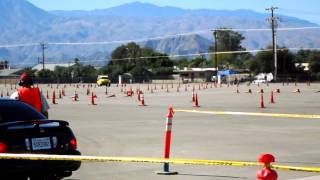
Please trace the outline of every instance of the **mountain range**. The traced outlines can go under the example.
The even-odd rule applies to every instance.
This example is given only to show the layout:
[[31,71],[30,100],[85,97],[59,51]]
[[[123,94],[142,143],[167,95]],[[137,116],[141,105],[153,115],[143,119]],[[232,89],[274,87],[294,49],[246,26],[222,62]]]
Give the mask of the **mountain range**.
[[[106,63],[112,50],[122,44],[135,40],[142,46],[147,46],[161,52],[169,54],[183,54],[207,52],[209,45],[213,42],[211,30],[220,27],[237,28],[270,28],[269,24],[266,20],[270,15],[266,13],[259,13],[249,10],[224,10],[202,9],[193,10],[167,6],[161,7],[152,4],[136,2],[110,8],[87,11],[45,11],[24,0],[0,0],[0,59],[9,60],[10,64],[16,66],[31,66],[38,63],[38,58],[41,54],[40,42],[48,43],[45,50],[46,62],[68,62],[77,56],[83,62],[95,65],[102,65]],[[320,30],[298,30],[294,31],[277,31],[277,41],[280,46],[312,48],[320,46]],[[241,33],[246,37],[243,43],[244,48],[251,49],[264,48],[271,44],[271,33],[267,31],[250,31]],[[305,27],[318,26],[317,24],[293,17],[278,15],[281,20],[277,27]],[[96,44],[76,44],[71,45],[66,43],[81,43],[84,42],[100,42]],[[27,44],[27,46],[7,47],[6,45],[20,45]],[[183,33],[187,35],[179,36],[170,36]],[[164,37],[154,39],[152,37]]]

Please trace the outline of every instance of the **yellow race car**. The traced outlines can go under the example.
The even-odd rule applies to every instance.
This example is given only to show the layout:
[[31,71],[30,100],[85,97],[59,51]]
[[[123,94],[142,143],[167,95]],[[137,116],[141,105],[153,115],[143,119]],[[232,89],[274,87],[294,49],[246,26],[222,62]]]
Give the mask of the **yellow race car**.
[[111,81],[108,77],[108,75],[99,75],[97,79],[97,85],[100,86],[107,85],[105,86],[110,86],[111,85]]

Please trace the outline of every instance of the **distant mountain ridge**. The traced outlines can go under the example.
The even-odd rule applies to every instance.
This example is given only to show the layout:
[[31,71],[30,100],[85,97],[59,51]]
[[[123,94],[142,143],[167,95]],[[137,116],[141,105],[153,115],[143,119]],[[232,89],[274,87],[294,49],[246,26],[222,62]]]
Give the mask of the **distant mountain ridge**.
[[[207,47],[212,43],[212,35],[210,29],[221,27],[236,28],[269,28],[270,25],[266,22],[266,18],[270,15],[249,10],[237,10],[233,11],[204,9],[192,10],[166,6],[167,7],[161,7],[151,4],[138,2],[126,4],[112,8],[88,11],[51,11],[47,12],[33,5],[25,0],[0,0],[0,12],[2,13],[0,17],[0,45],[10,44],[50,42],[105,42],[135,39],[144,39],[152,37],[164,36],[188,32],[193,32],[201,30],[207,30],[199,35],[181,36],[143,42],[138,42],[143,46],[145,45],[159,51],[170,54],[193,53],[207,51]],[[107,44],[103,45],[49,45],[46,51],[47,62],[67,62],[76,57],[80,57],[81,60],[97,65],[101,65],[106,63],[111,51],[121,44]],[[320,32],[315,30],[307,30],[309,31],[279,32],[277,40],[280,45],[299,47],[320,47]],[[39,56],[41,56],[40,46],[27,46],[29,47],[5,48],[0,48],[0,59],[7,59],[12,64],[23,66],[36,64]],[[242,45],[249,49],[263,48],[271,44],[271,37],[269,32],[241,32],[246,38]],[[317,26],[316,24],[307,21],[292,17],[284,16],[280,16],[282,20],[278,27],[292,27]]]

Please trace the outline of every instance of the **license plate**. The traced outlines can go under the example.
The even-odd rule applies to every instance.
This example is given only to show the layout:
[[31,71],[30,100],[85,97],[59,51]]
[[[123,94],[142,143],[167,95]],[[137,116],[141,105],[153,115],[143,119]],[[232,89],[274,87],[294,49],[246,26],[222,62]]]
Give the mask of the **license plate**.
[[32,149],[35,150],[51,149],[51,147],[50,138],[48,137],[45,137],[41,138],[32,138]]

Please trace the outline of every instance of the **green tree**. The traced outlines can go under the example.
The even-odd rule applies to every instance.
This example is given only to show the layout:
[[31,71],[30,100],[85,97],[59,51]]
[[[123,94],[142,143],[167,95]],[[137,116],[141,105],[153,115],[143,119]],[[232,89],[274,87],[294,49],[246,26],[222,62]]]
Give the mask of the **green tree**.
[[[245,64],[250,70],[252,72],[256,74],[259,73],[273,73],[274,71],[273,51],[262,51],[260,52],[259,52],[253,57],[246,61]],[[297,72],[297,68],[295,67],[294,60],[295,58],[294,54],[284,47],[278,47],[278,49],[282,49],[277,51],[277,60],[278,74],[281,75],[285,75],[292,74]],[[266,49],[270,49],[270,45],[269,47]]]
[[[218,37],[215,39],[217,46],[217,52],[218,52],[240,51],[245,50],[245,48],[241,46],[241,42],[245,39],[243,35],[237,32],[230,30],[222,30],[226,28],[221,28],[221,30],[217,29],[216,33],[217,33],[216,37]],[[218,54],[217,57],[219,67],[225,68],[230,66],[239,64],[239,62],[238,62],[241,58],[241,54],[231,53],[227,53],[223,54]],[[209,47],[209,51],[211,52],[215,52],[215,45]],[[210,60],[214,62],[214,55],[210,55]]]
[[169,74],[173,72],[173,61],[169,59],[166,54],[158,53],[149,48],[142,48],[138,45],[132,42],[126,45],[122,45],[116,48],[111,54],[111,59],[108,64],[100,69],[98,73],[108,74],[112,79],[116,79],[118,75],[126,73],[130,73],[134,76],[144,76],[165,74]]

